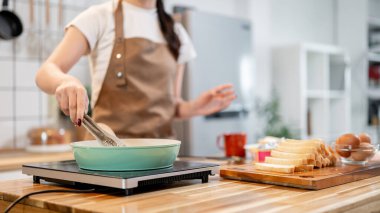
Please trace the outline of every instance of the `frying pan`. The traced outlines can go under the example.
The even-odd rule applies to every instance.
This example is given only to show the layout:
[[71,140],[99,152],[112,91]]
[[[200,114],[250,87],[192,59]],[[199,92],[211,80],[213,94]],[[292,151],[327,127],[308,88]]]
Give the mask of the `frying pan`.
[[81,169],[104,171],[130,171],[145,170],[165,168],[172,166],[178,154],[181,142],[177,140],[165,139],[123,139],[121,140],[129,146],[119,147],[103,146],[96,140],[76,142],[72,143],[75,160]]
[[7,40],[15,38],[21,34],[23,30],[23,27],[21,21],[18,16],[14,13],[8,10],[8,0],[3,0],[2,9],[0,12],[0,38]]

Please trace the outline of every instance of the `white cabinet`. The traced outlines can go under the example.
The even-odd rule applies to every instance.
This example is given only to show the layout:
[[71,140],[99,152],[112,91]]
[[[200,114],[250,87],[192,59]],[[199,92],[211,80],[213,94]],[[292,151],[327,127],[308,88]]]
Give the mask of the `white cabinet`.
[[380,0],[370,0],[368,3],[368,20],[367,24],[368,42],[367,41],[368,47],[368,68],[366,73],[369,73],[365,76],[368,76],[367,84],[368,108],[368,114],[367,123],[371,126],[378,128],[377,126],[380,125],[380,16],[378,12],[380,8]]
[[345,49],[349,53],[352,63],[352,87],[351,91],[352,117],[352,131],[358,133],[362,131],[369,132],[373,132],[372,137],[380,138],[378,129],[380,122],[379,114],[380,102],[380,83],[374,84],[371,83],[376,75],[369,78],[371,67],[377,66],[379,70],[380,60],[380,9],[380,0],[337,0],[337,17],[336,40],[337,44]]
[[273,52],[274,75],[273,76],[274,87],[280,98],[280,111],[285,123],[293,129],[298,131],[300,138],[321,138],[330,141],[334,140],[337,136],[350,130],[350,73],[348,55],[339,47],[315,44],[305,43],[275,48]]

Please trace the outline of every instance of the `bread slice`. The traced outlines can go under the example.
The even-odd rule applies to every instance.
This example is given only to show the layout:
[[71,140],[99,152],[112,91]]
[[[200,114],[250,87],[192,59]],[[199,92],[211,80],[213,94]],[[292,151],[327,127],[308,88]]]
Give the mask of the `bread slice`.
[[305,158],[291,159],[287,159],[271,157],[266,157],[265,159],[265,163],[275,164],[282,165],[292,165],[297,166],[307,164],[307,159]]
[[308,159],[307,162],[308,165],[315,165],[316,160]]
[[278,151],[290,153],[302,154],[305,153],[312,153],[316,154],[318,153],[318,149],[314,147],[310,146],[305,146],[301,147],[295,146],[291,146],[287,145],[279,144],[276,149]]
[[330,154],[328,158],[330,159],[332,167],[333,165],[334,167],[339,158],[336,153],[332,148],[331,145],[330,147],[329,145],[327,150],[329,151],[329,155]]
[[324,167],[330,166],[331,164],[330,160],[327,158],[323,158],[323,162],[322,162]]
[[271,172],[285,173],[289,174],[294,173],[295,169],[295,166],[293,165],[281,165],[265,163],[255,163],[255,168],[258,170],[266,171]]
[[321,146],[324,147],[325,145],[323,141],[318,139],[301,140],[290,139],[286,139],[288,140],[285,140],[285,142],[296,144],[306,144],[319,147]]
[[272,150],[271,152],[271,156],[274,157],[288,159],[293,159],[304,158],[312,160],[315,160],[315,155],[311,153],[293,153],[283,152],[276,150]]
[[299,165],[301,166],[296,166],[295,168],[295,172],[302,172],[313,171],[314,167],[314,165]]
[[320,168],[322,168],[322,164],[323,165],[321,161],[316,161],[315,163],[315,167]]
[[301,148],[305,148],[309,147],[311,148],[313,147],[319,153],[321,153],[323,148],[320,143],[306,142],[294,142],[294,140],[290,141],[284,141],[279,144],[282,146],[294,147]]
[[305,172],[312,171],[316,168],[321,168],[329,166],[334,166],[338,159],[336,155],[330,146],[325,145],[323,141],[318,139],[304,140],[296,140],[288,139],[281,141],[275,149],[271,151],[271,156],[266,157],[265,163],[256,163],[254,167],[258,170],[290,174],[296,172]]

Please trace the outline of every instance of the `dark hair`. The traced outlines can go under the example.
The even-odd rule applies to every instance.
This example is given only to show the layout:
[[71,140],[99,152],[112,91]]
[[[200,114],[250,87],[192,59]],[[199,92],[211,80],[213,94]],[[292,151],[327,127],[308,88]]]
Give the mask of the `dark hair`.
[[164,37],[166,40],[170,51],[176,60],[178,59],[180,46],[181,44],[177,34],[175,33],[174,28],[174,21],[171,16],[167,13],[165,12],[164,5],[162,0],[157,0],[156,7],[157,5],[157,12],[158,14],[160,27]]

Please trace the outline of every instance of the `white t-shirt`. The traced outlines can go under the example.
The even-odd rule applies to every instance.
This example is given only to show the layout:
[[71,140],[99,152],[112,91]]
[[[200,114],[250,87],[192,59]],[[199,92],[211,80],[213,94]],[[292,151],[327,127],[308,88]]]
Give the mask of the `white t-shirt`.
[[[101,4],[92,6],[80,14],[65,27],[75,26],[82,32],[88,41],[91,51],[89,55],[90,67],[92,82],[92,96],[91,105],[93,108],[99,95],[107,70],[112,52],[115,36],[114,12],[117,5],[117,0],[111,0]],[[157,43],[167,43],[160,29],[157,11],[156,9],[146,9],[138,7],[123,1],[124,31],[125,38],[132,38],[136,37],[145,38]],[[181,42],[180,52],[178,60],[179,65],[185,63],[196,57],[196,52],[188,34],[181,24],[176,23],[174,29],[178,36]]]

